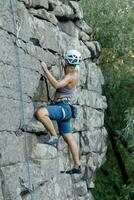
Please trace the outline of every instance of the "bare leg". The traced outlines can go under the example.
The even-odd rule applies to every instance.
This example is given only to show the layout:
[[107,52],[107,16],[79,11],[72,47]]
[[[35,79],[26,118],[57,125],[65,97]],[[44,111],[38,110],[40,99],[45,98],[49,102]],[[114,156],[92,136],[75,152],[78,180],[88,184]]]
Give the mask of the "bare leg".
[[52,136],[57,136],[57,134],[55,130],[54,126],[48,115],[49,115],[49,114],[46,108],[39,108],[35,113],[35,114],[37,118],[45,127],[50,133]]
[[70,132],[69,134],[65,134],[63,137],[65,141],[68,145],[72,155],[74,162],[75,167],[79,167],[80,166],[80,162],[78,148],[74,137]]

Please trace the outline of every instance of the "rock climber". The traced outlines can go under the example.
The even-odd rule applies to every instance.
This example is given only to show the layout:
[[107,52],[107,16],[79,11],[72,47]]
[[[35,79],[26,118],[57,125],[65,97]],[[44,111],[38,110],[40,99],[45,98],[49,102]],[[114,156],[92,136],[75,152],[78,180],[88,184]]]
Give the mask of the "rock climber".
[[46,129],[50,132],[51,136],[49,140],[45,142],[45,144],[54,145],[52,146],[58,145],[58,137],[55,129],[53,124],[51,120],[56,120],[57,122],[59,134],[60,135],[64,138],[64,140],[68,145],[72,155],[72,157],[74,161],[74,167],[64,172],[68,174],[73,174],[75,173],[80,174],[81,172],[81,168],[78,149],[77,144],[72,133],[71,121],[72,113],[71,104],[71,100],[75,93],[76,87],[77,84],[79,79],[78,66],[80,65],[81,59],[81,54],[76,50],[68,50],[64,55],[61,60],[61,64],[63,68],[64,74],[63,78],[59,81],[55,79],[55,78],[48,69],[48,67],[46,63],[42,62],[41,64],[44,72],[51,85],[56,89],[54,100],[54,101],[45,107],[38,108],[35,113],[36,116],[39,121],[44,125]]

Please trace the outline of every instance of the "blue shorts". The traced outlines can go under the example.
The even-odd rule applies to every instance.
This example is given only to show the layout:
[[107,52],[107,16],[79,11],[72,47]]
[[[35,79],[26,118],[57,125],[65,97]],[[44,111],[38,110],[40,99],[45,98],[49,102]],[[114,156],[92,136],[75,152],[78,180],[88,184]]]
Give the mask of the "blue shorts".
[[72,128],[70,120],[72,116],[72,113],[71,108],[68,102],[68,101],[64,100],[66,101],[57,102],[49,105],[45,108],[47,109],[49,114],[49,118],[52,120],[56,120],[57,122],[59,133],[61,135],[63,135],[67,133],[71,133],[72,132]]

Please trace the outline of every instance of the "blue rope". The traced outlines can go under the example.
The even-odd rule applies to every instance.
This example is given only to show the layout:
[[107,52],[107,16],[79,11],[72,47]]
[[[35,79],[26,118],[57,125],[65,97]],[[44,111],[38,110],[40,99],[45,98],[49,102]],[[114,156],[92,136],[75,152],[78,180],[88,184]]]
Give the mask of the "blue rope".
[[[16,39],[16,56],[18,79],[19,83],[20,99],[20,119],[21,127],[26,124],[25,116],[24,111],[24,103],[23,90],[22,83],[21,68],[22,68],[20,63],[20,59],[19,44],[19,38],[17,30],[16,15],[15,17],[14,9],[13,0],[10,0],[11,12],[11,13],[13,17],[13,23]],[[29,145],[28,147],[29,139],[29,135],[27,131],[27,127],[25,125],[24,127],[24,137],[25,153],[25,160],[27,172],[28,182],[28,190],[30,194],[31,200],[34,200],[33,192],[32,179],[30,172],[30,167],[29,150]]]

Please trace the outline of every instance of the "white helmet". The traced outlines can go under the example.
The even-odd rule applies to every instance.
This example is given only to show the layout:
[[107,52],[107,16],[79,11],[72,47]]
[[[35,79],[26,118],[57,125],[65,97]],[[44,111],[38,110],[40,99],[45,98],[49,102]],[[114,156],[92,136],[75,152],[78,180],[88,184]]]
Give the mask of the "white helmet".
[[64,58],[66,62],[67,61],[70,65],[80,65],[80,63],[82,59],[81,54],[76,50],[69,50],[64,54]]

